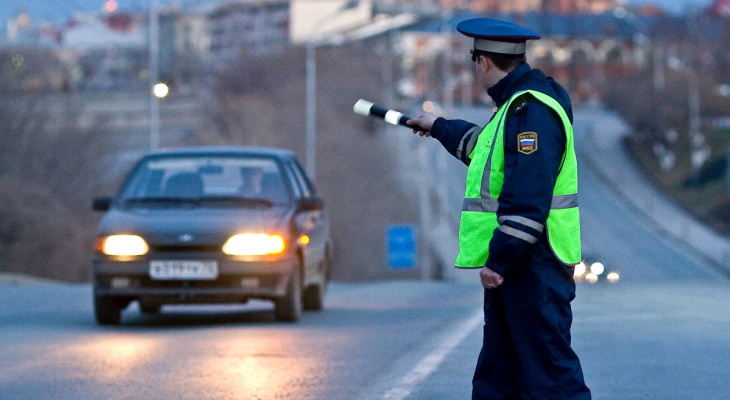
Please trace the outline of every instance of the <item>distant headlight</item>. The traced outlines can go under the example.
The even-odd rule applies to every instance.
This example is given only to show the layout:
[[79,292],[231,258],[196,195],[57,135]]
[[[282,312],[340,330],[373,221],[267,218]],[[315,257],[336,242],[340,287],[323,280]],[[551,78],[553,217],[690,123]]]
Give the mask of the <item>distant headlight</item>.
[[616,272],[610,272],[607,276],[607,280],[612,283],[614,283],[618,281],[619,279],[619,274]]
[[246,234],[238,234],[229,238],[222,248],[223,252],[228,255],[239,256],[278,254],[283,252],[285,247],[284,240],[280,235],[254,234],[248,233]]
[[599,262],[594,262],[590,267],[590,272],[596,275],[597,276],[603,274],[605,270],[605,268],[603,264]]
[[145,240],[139,236],[135,235],[112,235],[105,237],[97,238],[97,249],[104,254],[114,256],[137,256],[146,254],[149,250],[149,247]]

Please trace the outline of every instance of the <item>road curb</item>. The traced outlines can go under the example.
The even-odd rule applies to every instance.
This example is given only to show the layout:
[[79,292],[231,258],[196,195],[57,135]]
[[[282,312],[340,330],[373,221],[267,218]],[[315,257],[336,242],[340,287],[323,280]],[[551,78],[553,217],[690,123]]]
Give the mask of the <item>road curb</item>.
[[0,284],[58,284],[64,282],[44,278],[36,277],[30,275],[18,273],[0,272]]

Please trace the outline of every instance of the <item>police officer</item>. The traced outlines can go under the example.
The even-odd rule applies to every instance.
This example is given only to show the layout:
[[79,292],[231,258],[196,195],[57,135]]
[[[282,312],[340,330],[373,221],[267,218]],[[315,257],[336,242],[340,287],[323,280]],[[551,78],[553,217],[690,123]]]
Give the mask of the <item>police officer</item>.
[[459,32],[474,39],[472,54],[478,80],[494,102],[494,113],[485,128],[460,120],[448,120],[428,114],[409,120],[408,125],[421,127],[425,132],[414,129],[414,133],[435,138],[454,156],[468,165],[467,185],[460,226],[460,250],[456,262],[457,268],[479,268],[483,287],[485,320],[483,344],[473,378],[472,399],[590,399],[590,392],[584,382],[580,361],[572,349],[570,331],[572,316],[570,303],[576,294],[572,268],[581,261],[579,219],[577,201],[577,167],[573,141],[571,104],[568,94],[558,83],[525,62],[526,41],[540,38],[539,33],[508,22],[480,18],[463,21],[456,27]]

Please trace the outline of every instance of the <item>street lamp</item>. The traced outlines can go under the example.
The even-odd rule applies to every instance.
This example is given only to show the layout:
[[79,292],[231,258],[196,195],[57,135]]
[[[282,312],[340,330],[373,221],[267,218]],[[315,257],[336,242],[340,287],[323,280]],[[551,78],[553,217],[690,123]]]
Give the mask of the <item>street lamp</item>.
[[305,126],[305,162],[307,172],[311,180],[316,182],[316,139],[317,135],[316,130],[316,48],[320,43],[321,38],[312,36],[321,31],[322,27],[331,19],[338,15],[343,11],[350,9],[355,8],[359,5],[359,0],[349,0],[342,6],[333,12],[318,20],[307,39],[305,48],[306,52],[306,88],[305,101],[306,105]]
[[699,171],[702,166],[709,156],[709,151],[705,145],[705,138],[701,131],[700,100],[700,89],[699,78],[696,72],[690,67],[688,67],[676,57],[673,57],[668,60],[668,67],[677,72],[684,73],[687,77],[689,95],[688,102],[689,124],[688,126],[690,138],[691,164],[694,178],[698,177]]
[[169,92],[169,88],[166,84],[162,83],[158,83],[153,86],[153,94],[158,98],[162,98],[166,96]]

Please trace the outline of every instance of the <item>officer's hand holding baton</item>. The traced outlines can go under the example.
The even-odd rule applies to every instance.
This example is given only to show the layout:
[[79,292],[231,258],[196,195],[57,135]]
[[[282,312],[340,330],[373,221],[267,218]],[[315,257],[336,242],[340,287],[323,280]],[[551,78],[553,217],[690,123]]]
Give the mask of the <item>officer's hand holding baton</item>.
[[413,127],[413,133],[422,136],[431,137],[430,132],[434,123],[437,118],[430,114],[424,114],[414,118],[410,119],[406,121],[406,125]]

